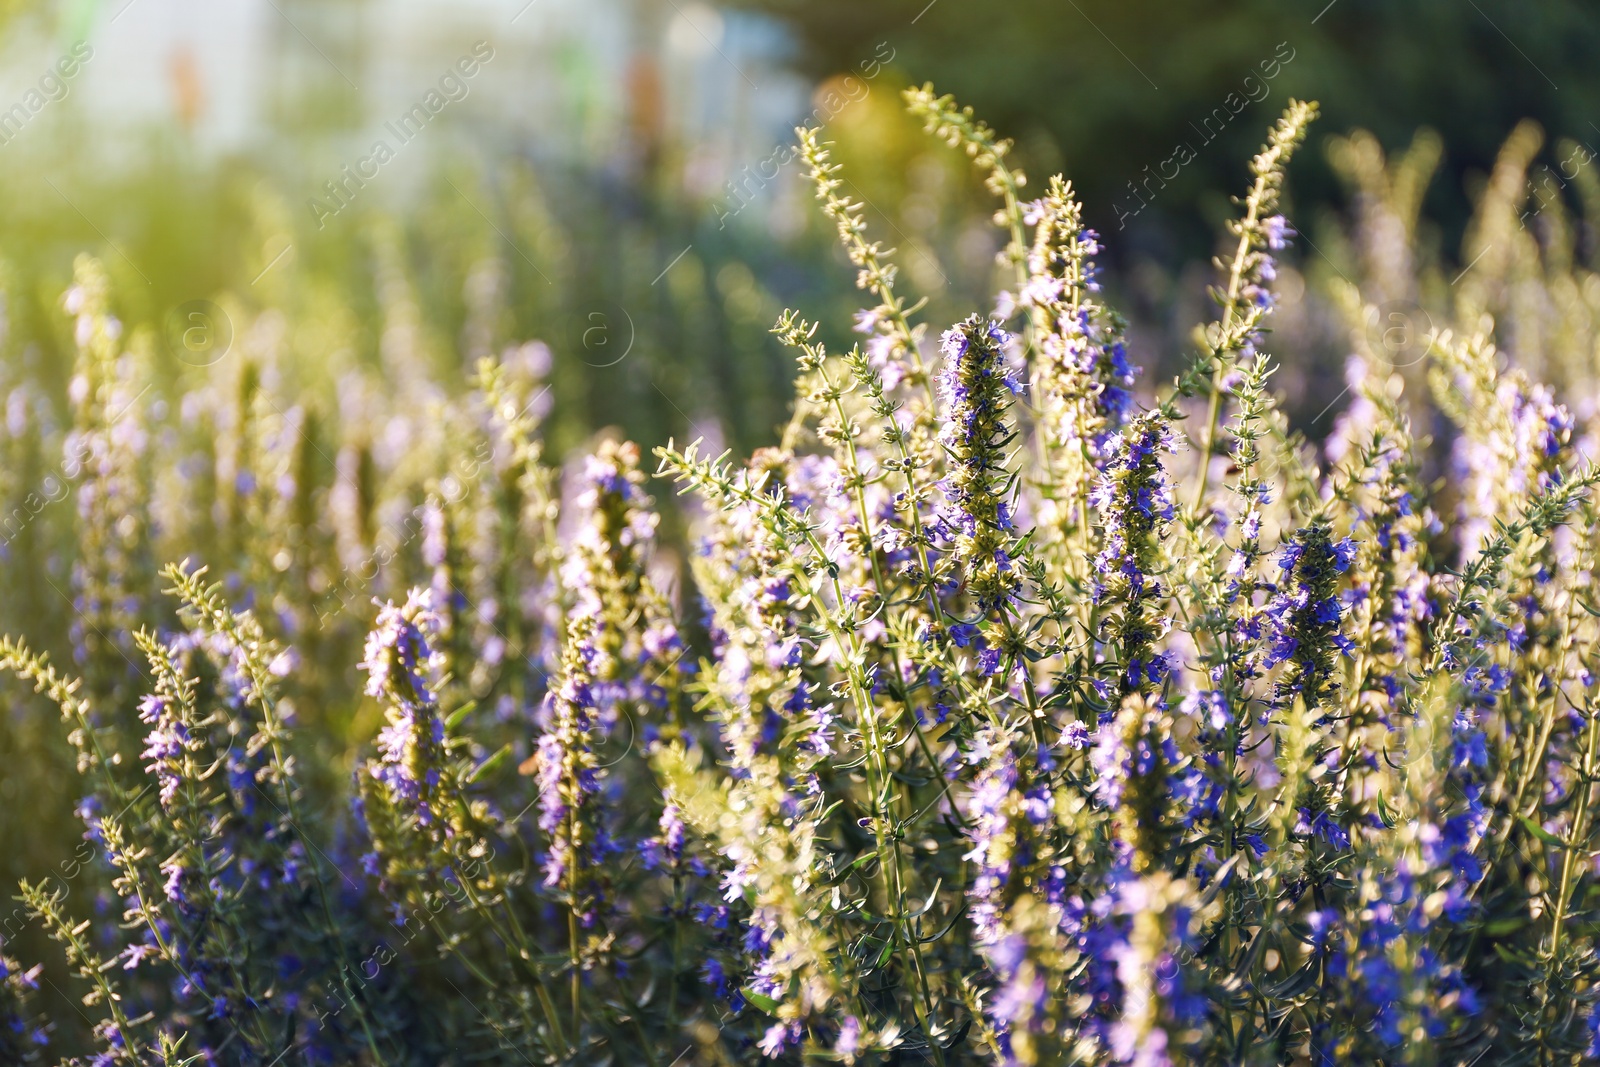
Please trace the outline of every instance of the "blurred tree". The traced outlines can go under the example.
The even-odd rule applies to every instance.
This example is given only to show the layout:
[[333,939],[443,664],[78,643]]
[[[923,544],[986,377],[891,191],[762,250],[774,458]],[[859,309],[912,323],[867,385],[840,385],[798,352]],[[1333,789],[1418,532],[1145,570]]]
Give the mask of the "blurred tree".
[[[1323,106],[1322,135],[1365,127],[1388,146],[1403,146],[1421,125],[1438,129],[1446,147],[1443,178],[1433,186],[1427,214],[1452,228],[1463,225],[1470,207],[1464,174],[1487,168],[1517,120],[1532,116],[1553,133],[1600,146],[1600,17],[1592,0],[1254,0],[1175,3],[1170,0],[1014,0],[1003,5],[937,0],[729,0],[785,19],[805,44],[798,62],[818,76],[850,68],[883,40],[895,47],[897,65],[914,81],[930,80],[1018,139],[1024,158],[1063,168],[1082,192],[1091,222],[1108,235],[1127,230],[1112,245],[1169,259],[1207,248],[1228,205],[1220,192],[1239,187],[1244,164],[1288,95],[1316,98]],[[1337,188],[1320,152],[1295,181],[1300,199],[1330,197]]]

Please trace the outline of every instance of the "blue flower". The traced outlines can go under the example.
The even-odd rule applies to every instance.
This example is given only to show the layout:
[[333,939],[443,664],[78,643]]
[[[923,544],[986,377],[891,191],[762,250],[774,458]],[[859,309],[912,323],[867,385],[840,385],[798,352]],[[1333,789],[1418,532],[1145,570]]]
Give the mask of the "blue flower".
[[945,332],[940,346],[947,362],[938,380],[946,407],[940,439],[950,460],[950,470],[942,485],[948,505],[933,525],[962,569],[969,593],[986,614],[1011,606],[1021,585],[1009,562],[1013,525],[1010,506],[1011,478],[1006,469],[1006,448],[1014,430],[1007,416],[1011,395],[1021,389],[1014,370],[1006,363],[1005,349],[1010,339],[1002,329],[975,316]]

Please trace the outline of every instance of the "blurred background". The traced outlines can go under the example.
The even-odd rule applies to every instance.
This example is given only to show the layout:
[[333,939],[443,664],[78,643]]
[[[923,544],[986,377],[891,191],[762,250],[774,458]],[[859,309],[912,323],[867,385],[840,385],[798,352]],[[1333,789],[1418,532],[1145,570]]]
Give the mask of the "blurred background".
[[[648,445],[704,422],[744,449],[764,442],[784,416],[790,367],[765,332],[785,304],[830,321],[853,305],[849,277],[786,151],[795,122],[825,120],[858,195],[936,322],[965,314],[991,293],[998,234],[985,222],[989,203],[965,166],[901,115],[899,89],[931,79],[1012,138],[1035,187],[1057,169],[1073,180],[1107,246],[1108,288],[1132,320],[1145,364],[1170,367],[1203,310],[1207,262],[1265,128],[1291,94],[1321,100],[1325,113],[1294,172],[1290,204],[1309,257],[1284,288],[1292,306],[1304,273],[1350,268],[1331,219],[1351,201],[1325,149],[1330,136],[1367,128],[1384,148],[1403,149],[1423,127],[1437,132],[1443,155],[1422,207],[1421,246],[1452,258],[1496,152],[1520,119],[1541,124],[1554,196],[1571,184],[1561,140],[1600,145],[1600,13],[1582,0],[1255,0],[1181,6],[1149,0],[1018,0],[999,9],[965,0],[410,0],[7,0],[0,63],[0,244],[10,291],[5,361],[61,393],[68,377],[58,302],[77,251],[94,251],[113,276],[117,313],[129,327],[155,329],[194,299],[229,308],[240,333],[266,309],[281,311],[287,353],[323,369],[375,359],[400,315],[416,355],[447,377],[512,340],[543,339],[555,352],[551,433],[562,451],[613,423]],[[1298,365],[1338,359],[1341,342],[1291,307],[1279,328],[1297,331]],[[470,78],[452,71],[476,46],[487,55]],[[50,78],[78,50],[74,76]]]

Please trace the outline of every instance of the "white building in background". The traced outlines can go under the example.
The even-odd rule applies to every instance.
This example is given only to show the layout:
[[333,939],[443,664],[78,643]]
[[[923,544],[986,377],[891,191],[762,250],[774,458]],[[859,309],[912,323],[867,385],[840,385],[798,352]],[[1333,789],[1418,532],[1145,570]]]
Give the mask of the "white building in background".
[[721,12],[700,0],[71,0],[56,27],[11,34],[0,54],[0,110],[27,91],[74,40],[85,39],[93,50],[59,109],[72,112],[73,157],[114,162],[140,150],[153,133],[207,158],[240,152],[318,179],[365,154],[386,128],[426,99],[482,41],[493,51],[488,59],[391,165],[403,190],[443,153],[514,153],[612,168],[641,166],[661,152],[699,189],[718,189],[726,175],[768,155],[808,107],[806,85],[780,67],[787,41],[775,23],[746,13]]

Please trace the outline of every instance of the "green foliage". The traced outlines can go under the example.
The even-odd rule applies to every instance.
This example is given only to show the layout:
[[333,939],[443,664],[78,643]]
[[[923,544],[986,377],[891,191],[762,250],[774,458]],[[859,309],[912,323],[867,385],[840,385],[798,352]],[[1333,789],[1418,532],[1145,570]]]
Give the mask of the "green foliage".
[[[774,313],[773,341],[795,359],[793,414],[769,448],[659,445],[657,477],[694,499],[664,522],[636,445],[604,434],[559,466],[612,397],[564,414],[573,384],[602,382],[524,334],[549,309],[537,262],[581,285],[552,247],[582,231],[546,222],[516,233],[541,252],[525,277],[490,228],[437,201],[415,226],[386,222],[344,262],[262,263],[264,295],[221,296],[237,347],[165,349],[125,272],[83,255],[51,324],[12,338],[72,354],[59,383],[14,363],[0,445],[0,613],[72,668],[0,638],[0,667],[22,683],[3,730],[8,785],[49,814],[16,834],[22,906],[6,929],[0,1050],[25,1063],[49,1049],[110,1065],[334,1063],[791,1064],[1576,1063],[1600,1046],[1595,935],[1600,639],[1595,587],[1595,407],[1557,401],[1594,394],[1599,286],[1560,201],[1527,218],[1530,130],[1502,150],[1453,281],[1416,237],[1430,142],[1393,164],[1363,135],[1336,142],[1332,158],[1357,191],[1357,214],[1332,248],[1353,272],[1327,284],[1349,348],[1348,401],[1319,445],[1292,433],[1271,387],[1298,359],[1267,332],[1296,232],[1283,212],[1286,171],[1317,108],[1291,100],[1254,159],[1208,315],[1171,381],[1138,380],[1125,320],[1108,305],[1074,187],[1058,176],[1032,201],[1008,141],[931,87],[906,94],[916,119],[974,166],[997,203],[999,296],[974,315],[904,295],[900,266],[830,143],[806,127],[796,151],[866,301],[846,350],[800,312]],[[1375,326],[1397,303],[1430,323],[1414,354]],[[623,290],[694,317],[625,258]],[[38,858],[64,855],[74,801],[84,844],[41,879]],[[369,288],[341,271],[371,261]]]
[[[1555,133],[1596,144],[1592,122],[1600,111],[1600,79],[1585,58],[1600,49],[1600,26],[1583,0],[1523,4],[1510,0],[1481,0],[1468,6],[1448,0],[1249,0],[1243,3],[1174,4],[1166,0],[1023,0],[1005,5],[1003,18],[984,5],[916,0],[739,0],[741,6],[775,14],[800,33],[802,67],[821,76],[851,69],[878,40],[891,42],[900,68],[937,81],[1018,139],[1038,170],[1062,168],[1078,190],[1097,229],[1170,261],[1205,250],[1228,210],[1218,191],[1238,186],[1238,164],[1254,147],[1258,129],[1290,96],[1315,97],[1326,103],[1328,129],[1369,128],[1386,145],[1402,143],[1421,125],[1438,130],[1451,151],[1431,200],[1433,220],[1456,232],[1471,212],[1464,176],[1489,166],[1502,139],[1520,120],[1532,115]],[[1336,188],[1325,170],[1311,169],[1297,191],[1306,205],[1332,199]],[[1134,189],[1153,202],[1123,234],[1118,217],[1139,207]],[[1192,162],[1175,149],[1183,142],[1194,151]]]

